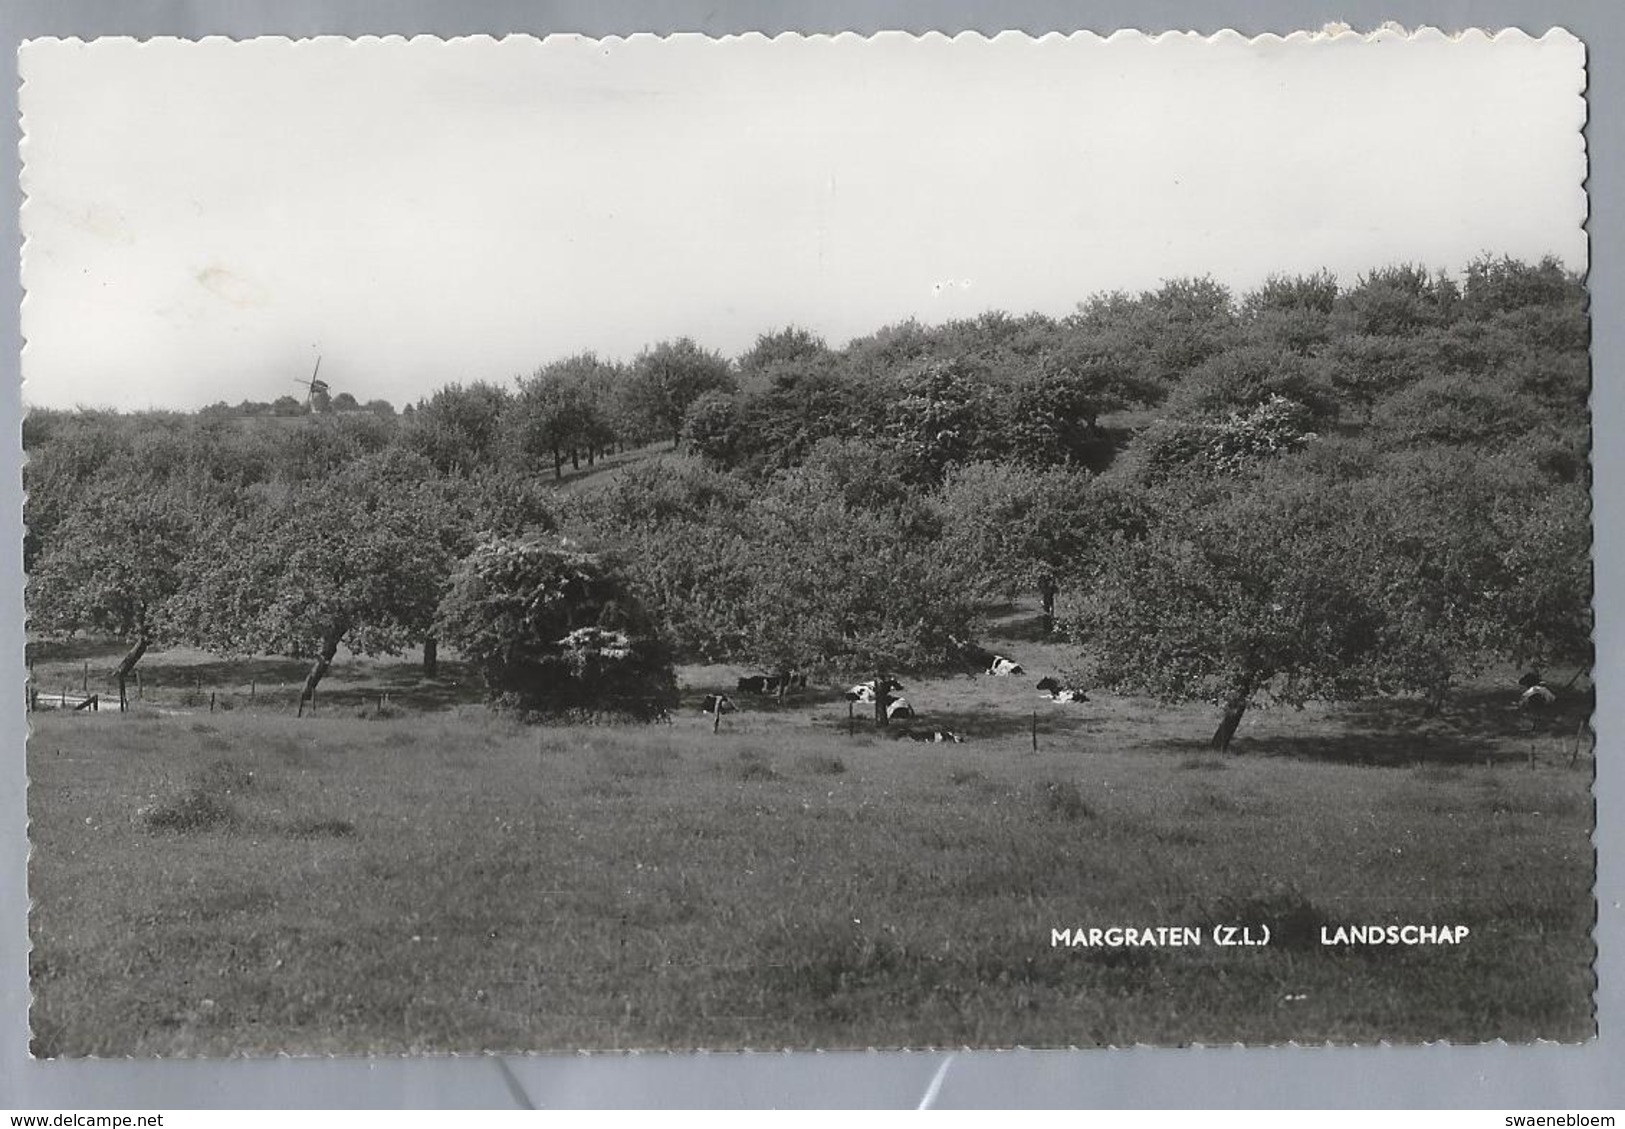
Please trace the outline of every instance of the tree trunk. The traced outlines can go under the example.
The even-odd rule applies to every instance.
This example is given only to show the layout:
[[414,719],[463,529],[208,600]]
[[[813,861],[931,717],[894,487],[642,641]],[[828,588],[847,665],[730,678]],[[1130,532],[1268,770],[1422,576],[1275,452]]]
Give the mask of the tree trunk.
[[556,446],[553,450],[555,481],[562,479],[562,454]]
[[296,714],[302,715],[305,703],[312,700],[317,686],[329,669],[343,635],[344,630],[335,630],[324,637],[319,654],[310,669],[302,687]]
[[150,645],[150,637],[143,631],[138,637],[132,648],[125,654],[116,668],[115,673],[119,694],[119,704],[121,712],[127,709],[127,679]]
[[571,447],[570,456],[573,471],[579,471],[580,467],[579,456],[579,449],[575,447]]
[[1058,589],[1054,579],[1046,575],[1040,578],[1038,587],[1041,598],[1042,614],[1042,630],[1045,635],[1051,634],[1054,629],[1054,614],[1055,600]]
[[1251,688],[1245,687],[1238,690],[1227,700],[1223,717],[1213,736],[1211,743],[1214,750],[1221,753],[1227,752],[1250,702]]
[[587,461],[590,469],[595,465],[596,453],[596,446],[590,444],[587,450]]
[[431,635],[425,638],[423,644],[423,659],[422,663],[424,676],[430,678],[437,677],[437,638]]
[[877,727],[882,728],[887,727],[889,719],[887,710],[889,694],[883,688],[887,682],[886,675],[877,672],[874,683],[874,695],[875,717]]

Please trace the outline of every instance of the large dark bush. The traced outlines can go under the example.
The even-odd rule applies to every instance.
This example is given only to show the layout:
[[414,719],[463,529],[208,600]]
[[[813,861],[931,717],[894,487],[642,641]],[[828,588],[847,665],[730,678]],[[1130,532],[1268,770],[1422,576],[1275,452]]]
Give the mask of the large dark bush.
[[492,706],[537,716],[576,718],[609,715],[644,720],[659,718],[674,705],[676,696],[670,649],[628,587],[615,562],[564,540],[502,538],[481,544],[461,565],[439,610],[436,632],[481,670]]

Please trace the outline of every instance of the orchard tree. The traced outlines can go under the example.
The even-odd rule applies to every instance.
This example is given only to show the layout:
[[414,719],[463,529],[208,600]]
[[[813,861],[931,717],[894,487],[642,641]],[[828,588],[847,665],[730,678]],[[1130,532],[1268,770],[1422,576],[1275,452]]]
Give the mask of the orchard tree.
[[426,457],[439,474],[466,474],[499,461],[506,418],[513,398],[506,389],[482,381],[467,386],[454,384],[441,388],[425,401],[420,401],[402,424],[398,440],[402,446]]
[[683,426],[683,434],[690,452],[716,466],[727,468],[734,466],[739,457],[742,445],[745,441],[737,395],[713,389],[701,395],[689,408]]
[[1054,629],[1055,599],[1063,584],[1094,571],[1090,566],[1097,537],[1107,535],[1119,511],[1087,472],[1066,467],[1035,471],[1007,465],[976,463],[953,470],[933,498],[944,528],[939,553],[962,568],[967,584],[980,595],[1005,597],[1036,590],[1041,597],[1045,634]]
[[1296,705],[1312,698],[1341,700],[1369,693],[1373,685],[1370,659],[1380,643],[1383,621],[1360,581],[1376,546],[1327,484],[1302,480],[1287,470],[1237,484],[1226,483],[1193,497],[1184,491],[1163,495],[1159,514],[1143,536],[1112,541],[1102,549],[1102,568],[1065,629],[1086,645],[1101,685],[1171,701],[1211,700],[1222,708],[1222,719],[1211,740],[1215,750],[1227,751],[1247,710],[1266,686],[1277,699]]
[[601,543],[616,545],[637,591],[684,655],[703,660],[747,663],[778,672],[810,669],[845,675],[947,666],[955,659],[954,638],[967,635],[974,597],[957,566],[938,551],[940,524],[930,508],[901,488],[895,471],[875,476],[865,469],[884,465],[888,453],[830,442],[810,462],[756,484],[676,459],[658,468],[625,472],[603,489],[573,500],[571,521]]
[[524,465],[532,465],[550,456],[555,480],[561,478],[563,462],[567,457],[578,470],[583,452],[592,466],[598,453],[615,439],[608,398],[614,378],[613,369],[589,351],[546,366],[521,382],[508,422],[509,442]]
[[947,468],[987,455],[994,416],[990,409],[991,400],[987,386],[971,368],[959,362],[933,362],[905,375],[883,404],[884,434],[887,442],[902,456],[910,482],[921,486],[940,482]]
[[27,607],[31,629],[46,635],[88,634],[119,639],[130,646],[114,670],[121,709],[127,700],[127,680],[147,650],[167,631],[170,605],[183,585],[183,563],[194,550],[200,523],[196,503],[179,492],[148,483],[130,483],[83,494],[53,534],[30,574]]
[[770,379],[780,373],[788,371],[804,371],[830,359],[831,354],[824,340],[810,331],[794,326],[788,326],[780,330],[759,335],[750,350],[739,357],[737,364],[740,375],[747,380],[758,378]]
[[1339,295],[1338,281],[1328,270],[1296,276],[1272,275],[1258,288],[1245,296],[1241,304],[1240,319],[1248,339],[1277,346],[1300,356],[1312,356],[1321,351],[1331,339],[1331,317]]
[[481,544],[460,566],[438,611],[437,630],[479,668],[493,706],[555,716],[579,717],[610,713],[651,721],[663,715],[676,703],[676,686],[669,647],[632,593],[613,559],[557,538],[501,539]]
[[633,400],[644,417],[671,439],[675,450],[680,441],[683,422],[692,404],[710,390],[732,391],[737,385],[728,361],[719,354],[704,349],[685,336],[673,342],[663,342],[640,354],[634,362],[628,381]]
[[244,499],[241,512],[222,522],[208,537],[214,550],[195,559],[181,596],[175,600],[177,625],[186,637],[212,651],[225,655],[277,654],[313,659],[298,700],[300,713],[329,669],[342,643],[359,655],[394,654],[427,636],[452,560],[444,537],[436,535],[434,514],[444,508],[437,483],[391,473],[375,459],[358,462],[330,479],[289,488],[265,488]]

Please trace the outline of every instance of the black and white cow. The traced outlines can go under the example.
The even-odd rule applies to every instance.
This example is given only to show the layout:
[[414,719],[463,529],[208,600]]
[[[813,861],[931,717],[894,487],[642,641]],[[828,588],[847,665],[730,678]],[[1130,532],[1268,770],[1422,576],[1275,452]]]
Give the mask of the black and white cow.
[[[863,704],[874,704],[875,698],[875,684],[874,680],[851,686],[843,695],[846,700]],[[882,693],[890,694],[903,689],[902,684],[894,679],[886,678],[882,689]]]
[[913,719],[916,715],[914,709],[906,699],[901,697],[894,697],[887,702],[886,709],[888,719]]
[[987,673],[992,676],[1008,676],[1021,674],[1025,672],[1019,663],[1000,655],[995,655],[988,669]]
[[1080,703],[1089,701],[1086,692],[1080,688],[1066,686],[1054,677],[1047,676],[1038,682],[1036,688],[1054,702],[1065,703]]
[[964,737],[951,731],[941,730],[909,732],[902,735],[902,739],[918,743],[964,743]]
[[1517,705],[1519,710],[1542,710],[1555,703],[1557,694],[1542,682],[1538,682],[1525,688],[1520,695]]

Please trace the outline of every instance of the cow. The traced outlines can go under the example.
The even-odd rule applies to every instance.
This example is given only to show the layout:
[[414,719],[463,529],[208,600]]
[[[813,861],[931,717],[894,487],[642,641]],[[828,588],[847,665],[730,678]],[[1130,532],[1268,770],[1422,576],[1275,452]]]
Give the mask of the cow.
[[1086,692],[1080,688],[1066,686],[1053,677],[1048,676],[1038,682],[1036,688],[1054,702],[1065,703],[1080,703],[1089,701]]
[[918,743],[964,743],[964,737],[951,731],[939,730],[910,732],[901,735],[903,739]]
[[712,694],[706,696],[703,700],[700,708],[701,712],[709,714],[721,714],[737,712],[737,705],[726,694]]
[[886,706],[886,710],[888,719],[910,719],[916,717],[915,712],[910,704],[905,698],[897,697],[889,700]]
[[[872,680],[850,687],[843,695],[846,700],[863,704],[873,704],[875,700],[875,684]],[[882,691],[887,694],[904,689],[902,684],[893,679],[888,678],[884,680]]]
[[1537,682],[1526,687],[1520,695],[1516,708],[1523,710],[1542,710],[1554,703],[1557,696],[1544,682]]
[[995,655],[988,669],[987,673],[992,676],[1002,676],[1018,675],[1024,673],[1023,668],[1017,663],[1001,655]]

